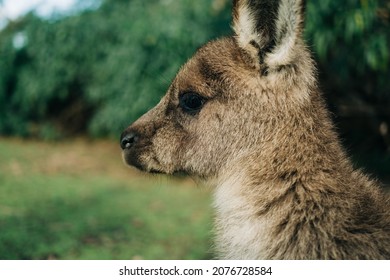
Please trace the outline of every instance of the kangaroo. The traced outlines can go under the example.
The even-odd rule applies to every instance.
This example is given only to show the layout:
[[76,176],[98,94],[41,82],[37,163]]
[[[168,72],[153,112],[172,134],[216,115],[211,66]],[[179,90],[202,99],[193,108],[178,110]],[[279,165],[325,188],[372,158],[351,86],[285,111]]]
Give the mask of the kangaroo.
[[317,82],[315,64],[303,40],[304,4],[302,0],[233,0],[233,35],[206,43],[182,67],[159,103],[125,130],[121,136],[121,146],[125,163],[146,172],[171,174],[182,173],[212,184],[215,212],[215,244],[217,256],[224,259],[390,259],[390,231],[389,198],[372,179],[355,169],[341,146]]

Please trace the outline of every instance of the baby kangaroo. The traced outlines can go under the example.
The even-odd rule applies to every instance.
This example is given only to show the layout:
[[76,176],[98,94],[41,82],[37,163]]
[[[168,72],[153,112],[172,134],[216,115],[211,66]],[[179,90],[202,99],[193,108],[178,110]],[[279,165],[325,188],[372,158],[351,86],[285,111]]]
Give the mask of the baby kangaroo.
[[165,95],[157,105],[124,131],[121,137],[121,146],[125,163],[147,172],[173,174],[180,171],[214,185],[216,250],[220,258],[229,259],[390,259],[390,232],[389,197],[370,179],[359,170],[355,170],[340,144],[317,84],[315,65],[303,40],[304,4],[302,0],[234,0],[233,5],[233,36],[212,41],[203,46],[180,70]]

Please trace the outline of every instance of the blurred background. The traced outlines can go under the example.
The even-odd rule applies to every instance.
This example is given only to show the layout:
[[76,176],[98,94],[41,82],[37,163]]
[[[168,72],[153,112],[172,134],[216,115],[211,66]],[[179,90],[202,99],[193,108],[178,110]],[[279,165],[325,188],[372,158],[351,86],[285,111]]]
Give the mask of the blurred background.
[[[210,193],[187,179],[149,178],[125,167],[122,163],[118,140],[121,131],[160,100],[178,69],[198,47],[212,38],[231,34],[231,0],[63,0],[0,0],[0,259],[212,259]],[[308,0],[305,37],[318,64],[320,83],[345,146],[357,167],[363,168],[386,185],[390,182],[390,0]]]

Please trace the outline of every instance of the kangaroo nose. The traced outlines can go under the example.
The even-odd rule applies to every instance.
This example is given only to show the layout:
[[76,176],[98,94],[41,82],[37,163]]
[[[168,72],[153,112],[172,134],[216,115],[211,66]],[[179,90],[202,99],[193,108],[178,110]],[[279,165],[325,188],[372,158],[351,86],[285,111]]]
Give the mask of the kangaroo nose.
[[123,150],[125,149],[129,149],[138,141],[139,137],[136,132],[132,131],[126,131],[122,133],[120,141],[120,145]]

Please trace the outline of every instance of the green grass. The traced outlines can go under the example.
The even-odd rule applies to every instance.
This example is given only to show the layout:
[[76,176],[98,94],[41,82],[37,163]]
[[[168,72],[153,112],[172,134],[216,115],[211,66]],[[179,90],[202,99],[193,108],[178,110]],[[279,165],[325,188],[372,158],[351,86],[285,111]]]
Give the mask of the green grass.
[[213,258],[210,249],[211,214],[209,192],[186,180],[176,180],[157,177],[147,177],[129,170],[122,163],[116,143],[102,142],[89,143],[82,140],[59,144],[52,144],[37,142],[28,142],[12,139],[0,139],[0,259],[204,259]]

